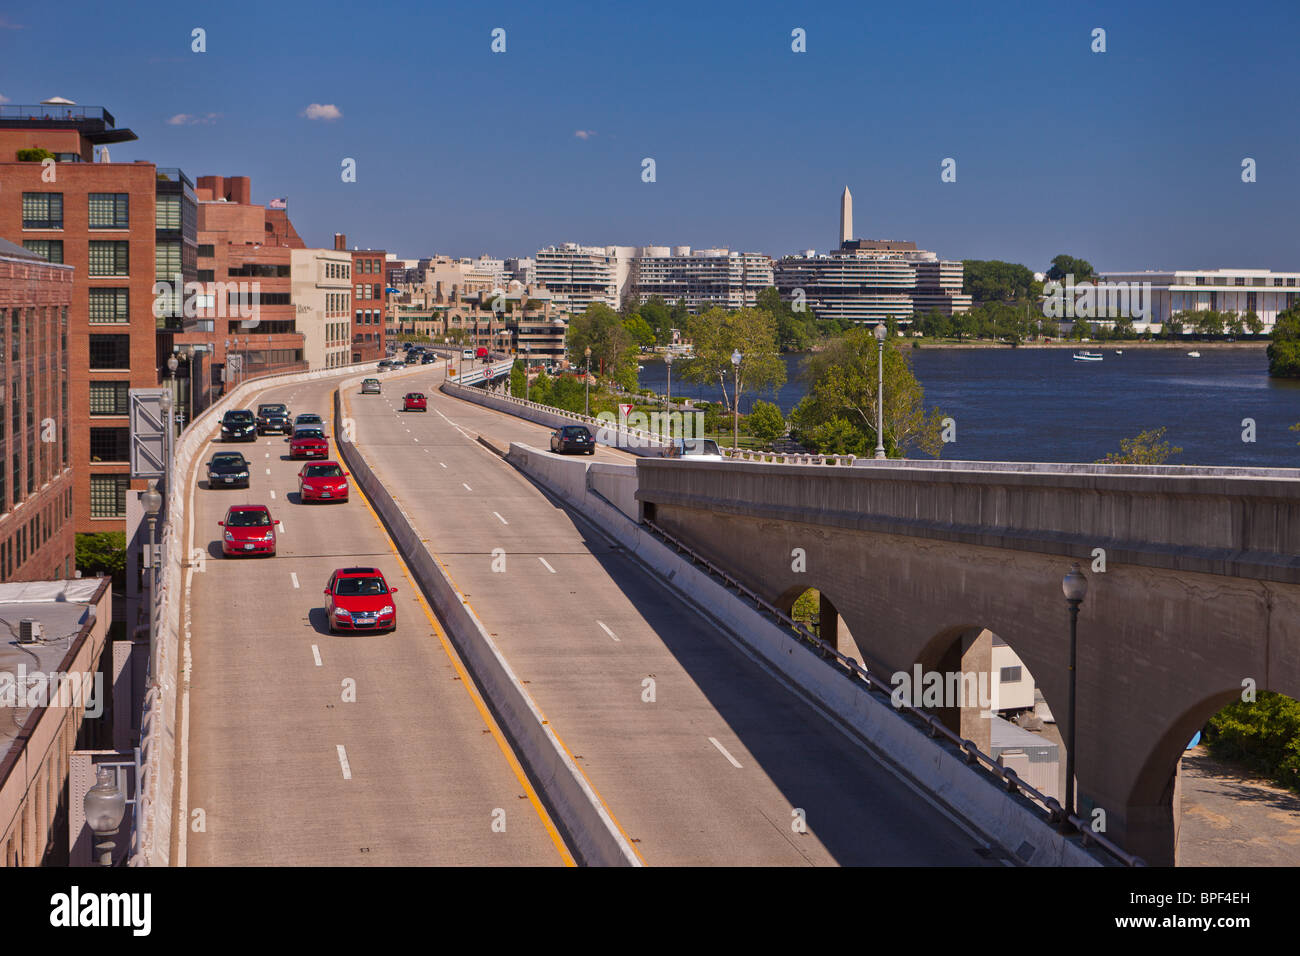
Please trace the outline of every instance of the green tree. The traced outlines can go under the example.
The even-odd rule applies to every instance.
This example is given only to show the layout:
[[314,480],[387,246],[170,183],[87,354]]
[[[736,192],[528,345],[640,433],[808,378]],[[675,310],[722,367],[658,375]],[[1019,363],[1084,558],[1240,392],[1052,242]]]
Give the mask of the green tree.
[[1247,331],[1252,335],[1258,335],[1263,329],[1263,322],[1254,311],[1250,311],[1245,316],[1243,321]]
[[124,532],[99,532],[97,533],[77,533],[76,538],[76,567],[87,575],[103,574],[117,576],[124,574],[126,567],[126,544]]
[[1096,274],[1091,264],[1085,260],[1077,258],[1064,254],[1060,254],[1053,258],[1051,266],[1045,275],[1048,280],[1063,281],[1071,274],[1076,283],[1088,279],[1094,278]]
[[762,400],[756,400],[746,420],[746,425],[751,435],[768,445],[784,437],[787,430],[787,424],[778,406]]
[[1254,702],[1233,701],[1207,722],[1205,738],[1208,750],[1217,757],[1241,763],[1254,771],[1266,774],[1278,784],[1300,792],[1300,702],[1284,695],[1268,691],[1260,691]]
[[671,315],[669,308],[662,297],[656,295],[649,298],[640,308],[640,315],[653,331],[656,341],[661,344],[669,342],[669,329],[673,327]]
[[1167,428],[1163,426],[1156,429],[1142,431],[1136,437],[1121,439],[1121,452],[1109,454],[1098,463],[1115,464],[1137,464],[1158,465],[1167,463],[1169,458],[1182,453],[1183,449],[1164,441]]
[[[879,346],[871,330],[861,326],[829,341],[823,350],[807,358],[800,373],[810,390],[791,415],[800,442],[828,453],[868,454],[876,447],[876,425]],[[887,342],[884,349],[883,443],[888,457],[900,457],[913,449],[937,458],[942,450],[942,417],[938,409],[925,410],[923,389],[913,373],[907,355],[893,342]]]
[[17,160],[21,162],[42,162],[46,159],[54,159],[54,153],[47,149],[40,147],[26,148],[17,150],[16,155]]
[[574,366],[585,367],[585,349],[591,347],[591,363],[593,372],[609,377],[628,389],[636,386],[636,345],[618,313],[602,303],[593,303],[582,313],[570,319],[567,338],[570,361]]
[[1269,365],[1269,375],[1273,377],[1300,378],[1300,302],[1279,314],[1272,330],[1272,341],[1267,350]]
[[[684,380],[705,384],[718,383],[728,408],[734,410],[740,393],[780,387],[786,381],[786,368],[778,353],[774,318],[765,311],[748,308],[728,313],[716,307],[701,315],[693,317],[688,326],[693,345],[694,356],[685,362],[681,374]],[[732,363],[732,353],[737,350],[742,354],[738,374]]]
[[972,296],[976,303],[995,301],[1000,302],[1019,301],[1036,298],[1035,286],[1040,285],[1035,282],[1033,272],[1025,266],[998,260],[963,260],[963,292]]
[[630,334],[633,344],[639,347],[652,347],[655,343],[655,332],[640,314],[633,314],[623,320],[623,327]]
[[520,398],[524,398],[528,390],[525,383],[525,375],[524,366],[522,360],[516,359],[512,367],[510,374],[510,394],[515,397]]

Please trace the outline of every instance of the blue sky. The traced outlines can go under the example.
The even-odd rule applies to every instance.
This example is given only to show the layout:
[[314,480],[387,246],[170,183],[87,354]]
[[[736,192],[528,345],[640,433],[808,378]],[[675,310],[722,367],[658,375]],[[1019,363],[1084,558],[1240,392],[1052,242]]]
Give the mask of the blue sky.
[[[737,3],[355,4],[278,0],[258,3],[7,4],[0,29],[0,95],[16,105],[57,95],[108,108],[140,141],[111,148],[114,161],[146,159],[199,174],[250,175],[258,203],[286,195],[294,224],[310,244],[328,245],[333,232],[401,255],[526,255],[552,242],[718,245],[779,254],[835,242],[840,190],[852,188],[858,237],[909,239],[950,258],[1003,258],[1043,270],[1058,251],[1084,257],[1101,269],[1237,266],[1300,269],[1294,225],[1300,212],[1300,125],[1294,121],[1297,5],[1293,0],[1244,4],[992,2],[786,4],[752,0]],[[310,103],[335,105],[341,118],[311,121],[300,114]],[[940,182],[940,163],[949,156],[957,162],[957,182]],[[207,53],[190,52],[194,27],[207,30]],[[807,53],[791,52],[791,29],[806,29]],[[1094,27],[1106,29],[1107,53],[1090,52]],[[1240,181],[1244,157],[1256,159],[1258,182]],[[341,182],[340,162],[356,159],[357,183]],[[657,182],[641,182],[642,158],[655,158]],[[506,29],[506,53],[489,50],[494,27]],[[180,113],[204,122],[168,123]]]

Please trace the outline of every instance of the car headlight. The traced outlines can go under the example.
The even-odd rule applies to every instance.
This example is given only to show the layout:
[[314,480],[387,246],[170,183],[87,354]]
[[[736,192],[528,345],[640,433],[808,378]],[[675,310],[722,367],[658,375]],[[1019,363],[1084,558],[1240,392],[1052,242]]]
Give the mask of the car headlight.
[[273,531],[269,531],[263,536],[262,540],[268,542],[273,541],[275,536]]
[[246,479],[250,477],[249,473],[246,471],[235,473],[234,477],[238,478],[242,478]]
[[378,616],[386,616],[395,613],[395,609],[393,605],[389,605],[381,609]]
[[338,617],[347,618],[351,619],[351,615],[349,611],[339,608],[335,608],[335,615]]
[[235,540],[233,535],[230,531],[226,531],[224,536],[226,541],[233,541]]

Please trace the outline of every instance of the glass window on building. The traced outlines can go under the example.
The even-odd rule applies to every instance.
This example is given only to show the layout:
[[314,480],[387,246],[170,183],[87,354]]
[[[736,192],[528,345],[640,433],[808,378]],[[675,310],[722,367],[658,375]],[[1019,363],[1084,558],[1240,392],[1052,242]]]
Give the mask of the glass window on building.
[[161,241],[156,243],[155,252],[155,277],[160,280],[171,281],[174,276],[182,274],[182,243],[178,241]]
[[128,335],[99,335],[91,334],[89,338],[89,368],[94,369],[128,369],[130,365],[130,339]]
[[127,241],[107,240],[90,240],[89,245],[88,265],[87,274],[94,276],[125,276],[129,274],[129,245]]
[[90,381],[89,386],[89,414],[93,416],[97,415],[110,416],[123,416],[129,414],[129,400],[128,396],[130,383],[126,381]]
[[104,475],[91,474],[90,479],[90,513],[92,518],[117,518],[126,516],[126,496],[129,485],[129,476],[112,474]]
[[63,229],[63,196],[62,192],[38,193],[25,193],[22,198],[23,229]]
[[90,454],[92,462],[129,462],[129,427],[91,427],[90,432]]
[[125,288],[89,288],[88,293],[89,298],[88,311],[89,323],[104,323],[123,324],[129,322],[129,290]]
[[182,196],[175,194],[163,194],[156,197],[155,229],[160,230],[179,231],[182,227]]
[[44,258],[50,263],[63,264],[63,240],[23,239],[23,245],[25,249]]
[[129,193],[90,193],[88,197],[88,229],[129,229]]

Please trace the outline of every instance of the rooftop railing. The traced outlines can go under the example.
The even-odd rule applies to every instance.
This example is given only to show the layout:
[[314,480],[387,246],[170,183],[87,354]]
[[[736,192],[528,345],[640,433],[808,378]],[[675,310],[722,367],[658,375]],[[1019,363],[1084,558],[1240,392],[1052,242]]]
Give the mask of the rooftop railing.
[[0,106],[0,119],[31,121],[49,121],[72,122],[87,120],[100,120],[110,127],[115,127],[115,118],[105,108],[96,106],[61,105],[49,104],[12,104]]

